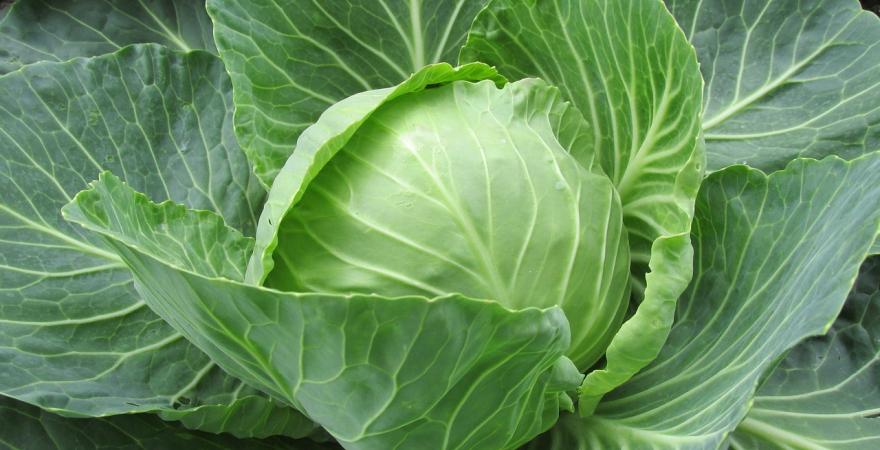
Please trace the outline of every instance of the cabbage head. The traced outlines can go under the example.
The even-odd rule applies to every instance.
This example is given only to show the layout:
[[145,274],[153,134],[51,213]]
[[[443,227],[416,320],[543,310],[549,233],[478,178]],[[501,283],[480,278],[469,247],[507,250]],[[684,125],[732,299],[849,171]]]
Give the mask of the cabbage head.
[[619,196],[609,178],[592,167],[590,142],[578,139],[577,130],[587,127],[578,112],[560,98],[559,91],[536,79],[526,79],[499,87],[492,81],[458,81],[391,98],[363,117],[341,139],[320,143],[317,155],[309,150],[310,138],[345,113],[346,104],[376,94],[371,91],[341,102],[339,110],[330,110],[308,131],[278,177],[270,194],[271,201],[286,202],[287,210],[260,223],[261,237],[271,236],[267,247],[274,248],[258,276],[267,286],[284,291],[377,294],[389,297],[412,295],[435,297],[454,293],[497,302],[512,310],[561,306],[571,326],[572,342],[566,353],[582,371],[590,367],[601,355],[623,319],[629,293],[629,252]]

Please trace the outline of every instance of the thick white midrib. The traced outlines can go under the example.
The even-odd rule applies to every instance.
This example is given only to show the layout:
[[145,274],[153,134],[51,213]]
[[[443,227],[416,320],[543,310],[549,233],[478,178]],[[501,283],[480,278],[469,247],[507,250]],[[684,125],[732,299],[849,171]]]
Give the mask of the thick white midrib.
[[[826,110],[821,113],[795,125],[777,129],[754,133],[736,134],[727,134],[705,133],[704,136],[705,140],[724,141],[754,139],[758,139],[782,135],[787,133],[799,131],[811,126],[816,122],[824,118],[837,112],[838,109],[846,105],[851,101],[872,92],[880,86],[880,81],[841,100],[833,107]],[[866,114],[870,114],[880,109],[876,108]]]
[[26,225],[32,229],[49,235],[65,242],[84,253],[104,258],[122,264],[122,260],[119,256],[93,246],[86,244],[67,235],[42,224],[35,222],[0,203],[0,211],[5,212]]
[[799,449],[810,450],[831,450],[828,448],[817,444],[798,435],[752,418],[747,417],[737,426],[737,430],[757,436],[769,440],[770,442],[787,444]]
[[138,2],[144,10],[161,29],[163,34],[181,50],[185,52],[189,52],[193,49],[183,41],[177,34],[173,32],[166,26],[164,22],[160,20],[148,6],[144,4],[143,0],[138,0]]
[[73,277],[77,276],[86,275],[98,272],[117,269],[127,269],[126,265],[119,263],[112,263],[102,265],[86,267],[75,269],[59,271],[40,271],[3,264],[0,264],[0,270],[5,271],[10,271],[40,277],[44,279]]
[[120,310],[98,315],[77,319],[72,319],[53,321],[20,321],[4,319],[0,319],[0,324],[4,324],[45,327],[54,326],[81,325],[124,317],[135,311],[146,306],[142,299],[131,305]]
[[830,46],[850,25],[850,21],[838,31],[838,33],[831,37],[814,51],[799,62],[791,67],[771,82],[766,84],[746,97],[733,103],[713,117],[703,121],[703,130],[707,131],[717,126],[727,119],[741,111],[745,108],[788,81],[790,78],[809,64]]
[[760,414],[768,416],[791,417],[805,419],[811,418],[816,419],[847,419],[862,418],[880,413],[880,408],[874,408],[848,412],[834,413],[815,412],[803,411],[790,411],[778,409],[770,409],[758,407],[753,407],[748,414]]
[[459,0],[457,3],[453,12],[447,23],[447,25],[434,53],[432,57],[432,62],[438,62],[440,61],[447,44],[449,38],[451,34],[452,29],[457,21],[461,10],[466,0]]
[[410,0],[409,4],[411,24],[412,42],[412,51],[413,72],[417,71],[425,65],[425,56],[424,41],[422,32],[421,13],[421,0]]

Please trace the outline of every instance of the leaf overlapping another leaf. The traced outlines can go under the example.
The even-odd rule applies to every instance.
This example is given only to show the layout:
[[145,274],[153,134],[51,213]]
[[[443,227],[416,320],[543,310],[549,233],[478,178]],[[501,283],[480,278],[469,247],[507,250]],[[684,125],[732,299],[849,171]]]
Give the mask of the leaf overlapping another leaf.
[[123,415],[104,418],[64,418],[30,405],[0,396],[0,449],[7,450],[65,450],[70,449],[121,450],[144,449],[195,448],[207,450],[234,450],[238,449],[273,450],[330,450],[320,445],[307,441],[276,438],[265,440],[249,439],[241,440],[228,435],[220,435],[188,430],[180,425],[163,421],[150,414]]
[[540,0],[536,2],[494,0],[476,17],[461,55],[461,61],[482,61],[495,65],[507,78],[539,77],[554,84],[583,113],[590,125],[590,138],[571,150],[575,156],[586,154],[597,161],[597,170],[604,171],[614,182],[621,196],[630,243],[638,311],[626,322],[607,350],[605,367],[589,374],[581,391],[581,411],[589,415],[603,395],[626,380],[657,355],[670,329],[676,301],[690,279],[692,250],[688,241],[694,200],[701,179],[704,158],[700,129],[701,79],[694,51],[663,5],[655,0],[618,1],[600,0]]
[[158,43],[179,51],[204,50],[216,53],[212,33],[212,26],[204,6],[204,0],[18,0],[0,15],[0,74],[8,73],[28,64],[44,61],[62,62],[77,57],[96,56],[116,51],[129,44]]
[[880,348],[878,338],[880,327],[880,261],[876,256],[868,259],[862,264],[861,271],[842,311],[826,335],[807,339],[791,350],[779,366],[775,368],[759,389],[748,414],[732,434],[730,442],[733,449],[773,449],[796,448],[858,450],[880,446],[880,427],[876,417],[880,409],[880,390],[877,385],[877,375],[880,368]]
[[[175,199],[197,208],[219,211],[227,222],[253,234],[258,208],[265,195],[231,134],[230,83],[218,58],[200,51],[182,56],[157,45],[132,46],[110,55],[61,63],[37,63],[0,78],[0,289],[0,392],[45,408],[70,414],[99,416],[140,411],[163,410],[171,417],[246,436],[279,433],[303,436],[313,428],[310,422],[228,375],[149,310],[134,290],[128,270],[97,236],[62,220],[59,209],[101,171],[111,170],[158,199]],[[225,423],[218,421],[240,406],[260,404],[273,413]]]
[[718,447],[745,416],[761,375],[777,358],[803,338],[825,332],[841,307],[880,222],[880,152],[846,162],[834,156],[821,160],[796,160],[786,169],[768,176],[743,166],[736,166],[711,174],[701,187],[694,226],[695,277],[682,299],[670,337],[657,360],[603,400],[595,416],[585,419],[567,415],[535,448],[614,448],[619,447],[697,449]]
[[863,11],[857,0],[747,0],[725,1],[665,0],[696,50],[705,82],[703,127],[707,144],[709,170],[716,170],[732,164],[744,164],[767,171],[780,170],[796,157],[821,158],[830,154],[849,159],[880,149],[880,82],[875,75],[880,59],[880,21],[876,15]]
[[356,93],[397,85],[428,64],[444,62],[454,63],[468,26],[486,0],[425,1],[421,0],[353,0],[328,2],[319,0],[208,0],[208,10],[214,20],[216,41],[235,87],[235,118],[236,134],[242,146],[254,163],[257,175],[268,187],[293,150],[299,135],[333,104]]
[[[457,295],[431,299],[420,297],[387,298],[376,296],[284,293],[198,273],[201,263],[192,264],[191,258],[200,253],[202,262],[218,262],[203,248],[191,244],[209,236],[222,248],[247,245],[239,233],[227,228],[213,213],[192,211],[171,203],[155,205],[108,173],[64,209],[66,217],[106,236],[134,274],[143,293],[153,309],[230,372],[303,410],[348,448],[404,448],[432,441],[442,448],[512,448],[523,443],[555,422],[564,391],[575,388],[581,377],[561,355],[568,347],[568,325],[560,309],[508,311],[497,303],[473,300]],[[165,245],[178,239],[178,247]]]

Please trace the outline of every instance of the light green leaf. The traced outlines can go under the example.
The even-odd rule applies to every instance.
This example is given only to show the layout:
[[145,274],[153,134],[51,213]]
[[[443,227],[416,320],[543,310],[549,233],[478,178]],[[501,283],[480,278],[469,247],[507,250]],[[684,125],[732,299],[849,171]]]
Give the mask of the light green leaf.
[[880,408],[880,391],[877,387],[877,372],[880,367],[880,257],[871,257],[863,263],[860,273],[843,309],[827,335],[808,339],[793,349],[762,385],[745,420],[736,428],[731,440],[734,449],[786,449],[790,448],[856,450],[880,447],[880,422],[876,419]]
[[199,49],[215,52],[211,22],[205,11],[204,0],[18,0],[10,7],[6,17],[0,16],[0,75],[15,70],[24,65],[40,61],[63,61],[77,57],[95,56],[115,51],[129,44],[142,43],[158,43],[183,51]]
[[79,449],[99,450],[168,449],[233,450],[237,449],[270,450],[320,450],[326,448],[316,443],[279,438],[260,440],[252,439],[240,440],[228,435],[217,435],[188,430],[177,424],[168,423],[148,414],[127,415],[104,418],[78,419],[61,417],[16,400],[0,396],[0,449],[5,450],[56,450]]
[[[635,315],[615,339],[603,370],[589,374],[582,389],[581,406],[583,413],[589,413],[604,393],[627,379],[656,356],[671,326],[675,302],[690,278],[691,250],[687,241],[693,213],[693,203],[701,179],[704,155],[700,135],[701,79],[694,51],[661,2],[654,0],[540,0],[533,2],[494,0],[475,18],[460,60],[488,62],[510,79],[538,76],[552,83],[582,112],[591,125],[591,141],[584,142],[583,154],[592,154],[617,186],[624,209],[624,221],[629,232],[637,299],[645,309]],[[645,285],[644,273],[650,269],[656,272]]]
[[[176,417],[193,408],[201,408],[197,415],[229,414],[212,406],[234,402],[259,403],[282,418],[285,408],[226,374],[151,311],[138,296],[123,262],[104,246],[100,238],[62,220],[59,209],[101,171],[110,170],[159,199],[173,199],[198,208],[219,211],[227,222],[252,234],[258,209],[264,194],[232,136],[229,81],[218,58],[202,51],[181,56],[156,45],[129,47],[115,54],[63,63],[37,63],[0,78],[0,369],[0,392],[51,410],[79,415],[103,415],[166,409]],[[301,416],[285,425],[295,435],[307,433],[312,427]],[[233,433],[262,436],[263,429],[233,428],[247,420],[229,421]]]
[[315,121],[322,112],[336,102],[359,92],[393,86],[405,80],[428,64],[442,62],[454,63],[468,26],[486,0],[425,1],[421,0],[354,0],[329,2],[317,0],[208,0],[208,10],[214,21],[217,45],[232,78],[234,87],[236,133],[242,146],[250,157],[261,180],[268,186],[293,150],[300,133]]
[[[490,81],[437,85],[440,79],[488,68],[475,64],[454,70],[447,65],[432,66],[399,87],[358,94],[337,104],[300,138],[300,143],[274,184],[258,230],[257,250],[252,261],[252,280],[285,291],[335,293],[375,293],[387,296],[411,295],[438,296],[453,293],[496,301],[510,308],[561,306],[575,332],[567,355],[582,369],[590,367],[601,355],[622,320],[628,302],[628,251],[618,195],[606,176],[589,172],[570,156],[556,135],[586,126],[577,111],[561,99],[558,90],[532,78],[498,88]],[[426,83],[435,87],[417,93]]]
[[833,154],[849,159],[880,148],[880,81],[876,75],[880,59],[880,21],[876,15],[862,10],[857,0],[737,0],[731,1],[665,0],[697,51],[705,81],[703,126],[708,150],[708,166],[712,171],[738,162],[767,171],[779,170],[794,158],[801,156],[819,158]]
[[272,254],[278,243],[278,226],[295,203],[301,199],[307,185],[333,156],[348,142],[360,126],[381,106],[403,95],[424,90],[430,85],[440,85],[459,80],[493,80],[500,85],[506,81],[492,68],[478,62],[454,68],[448,64],[436,64],[424,68],[397,86],[360,93],[335,104],[322,115],[323,120],[308,129],[299,140],[294,156],[288,159],[281,171],[283,175],[273,187],[264,206],[257,229],[256,243],[248,268],[247,281],[256,284],[262,284],[275,265]]
[[[569,344],[568,325],[560,308],[509,311],[497,303],[473,300],[457,295],[433,299],[411,296],[391,299],[377,296],[285,293],[194,272],[201,266],[190,259],[200,254],[208,261],[218,262],[207,248],[191,245],[208,238],[218,249],[244,245],[243,238],[210,213],[192,211],[171,203],[153,204],[107,173],[92,188],[79,194],[64,210],[67,218],[105,235],[133,271],[149,305],[230,372],[298,406],[349,449],[418,448],[429,442],[438,448],[515,448],[551,425],[556,419],[564,391],[576,387],[581,378],[562,354]],[[177,255],[154,254],[159,247],[181,249]],[[184,238],[175,230],[189,230],[192,234]],[[165,244],[175,238],[180,245],[172,247]]]
[[880,152],[847,162],[833,156],[822,160],[795,160],[787,169],[769,175],[738,165],[709,176],[701,188],[694,225],[695,277],[679,304],[680,308],[668,342],[653,363],[602,400],[594,417],[583,419],[567,415],[536,449],[636,448],[715,449],[745,416],[759,379],[777,358],[805,337],[825,332],[841,307],[880,223]]

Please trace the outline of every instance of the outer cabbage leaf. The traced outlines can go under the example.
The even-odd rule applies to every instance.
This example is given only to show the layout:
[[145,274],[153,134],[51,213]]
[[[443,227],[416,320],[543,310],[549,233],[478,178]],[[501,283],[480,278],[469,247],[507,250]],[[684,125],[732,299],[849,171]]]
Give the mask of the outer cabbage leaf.
[[666,0],[668,6],[696,48],[705,80],[703,127],[708,149],[708,166],[712,171],[738,162],[770,172],[781,168],[798,156],[821,158],[833,154],[849,159],[880,148],[880,78],[876,75],[880,59],[880,21],[876,15],[863,11],[857,0],[728,0],[724,1]]
[[[559,98],[558,90],[532,78],[498,88],[491,81],[453,83],[379,103],[359,118],[350,111],[387,92],[401,92],[402,88],[363,93],[339,103],[307,131],[270,192],[270,203],[282,206],[261,217],[258,246],[272,249],[264,285],[287,291],[337,293],[375,293],[387,296],[418,295],[433,297],[452,293],[492,300],[512,309],[561,305],[574,332],[568,356],[581,368],[588,368],[601,356],[627,308],[629,268],[627,241],[616,191],[605,175],[591,173],[574,159],[555,137],[569,122],[585,127],[577,112]],[[337,127],[348,121],[357,122],[353,127]],[[322,141],[309,138],[324,134]]]
[[669,13],[655,0],[541,0],[535,1],[493,0],[475,19],[460,57],[462,61],[482,61],[496,66],[509,79],[538,76],[559,87],[565,97],[581,110],[591,125],[591,139],[584,141],[585,148],[575,151],[575,156],[593,155],[618,188],[624,208],[624,220],[629,233],[638,311],[628,320],[607,350],[605,367],[589,374],[581,391],[581,412],[589,414],[602,396],[650,362],[657,355],[671,327],[675,303],[690,278],[692,251],[689,241],[693,204],[702,176],[703,150],[700,135],[701,79],[694,51]]
[[731,444],[734,449],[778,449],[795,448],[857,450],[880,447],[880,423],[876,418],[880,408],[880,390],[877,386],[877,375],[880,368],[880,257],[871,257],[862,264],[861,271],[842,311],[827,335],[808,339],[794,348],[761,386],[746,417],[732,435]]
[[[164,409],[170,418],[184,418],[193,425],[203,422],[212,432],[225,423],[226,431],[248,436],[280,432],[299,436],[311,430],[309,422],[221,371],[212,361],[150,311],[134,290],[129,271],[98,237],[62,220],[59,210],[98,173],[108,169],[158,199],[173,199],[197,208],[218,211],[228,223],[253,233],[257,209],[265,195],[232,135],[228,78],[219,59],[202,51],[182,56],[155,45],[129,47],[115,54],[63,63],[37,63],[0,78],[0,328],[0,392],[54,411],[80,415],[103,415]],[[252,411],[261,403],[264,412],[221,423],[231,411]]]
[[351,0],[330,2],[318,0],[208,0],[208,8],[215,25],[215,40],[232,78],[234,87],[236,133],[240,143],[254,163],[258,176],[268,187],[293,150],[299,134],[316,120],[322,112],[336,102],[359,92],[396,85],[427,64],[442,62],[454,63],[468,26],[486,0],[425,1],[421,0]]
[[208,450],[231,450],[244,448],[258,450],[321,450],[323,446],[307,441],[297,441],[280,438],[261,440],[252,439],[240,440],[228,435],[217,435],[187,430],[179,425],[165,422],[150,414],[125,415],[106,418],[77,419],[61,417],[24,403],[0,396],[0,444],[2,450],[55,450],[80,449],[111,450],[193,448]]
[[202,0],[18,0],[9,9],[5,18],[0,13],[0,74],[15,70],[24,65],[40,61],[63,61],[77,57],[94,56],[116,51],[129,44],[142,43],[158,43],[183,51],[201,49],[216,52],[212,36],[212,26]]
[[149,305],[229,372],[300,408],[348,448],[379,449],[421,447],[427,441],[440,448],[515,448],[553,424],[561,405],[572,405],[564,392],[577,386],[581,377],[562,353],[569,347],[569,329],[563,312],[558,308],[511,311],[494,302],[473,300],[457,295],[432,299],[416,296],[393,298],[359,295],[306,294],[282,292],[211,276],[248,249],[251,241],[225,226],[219,217],[210,212],[188,210],[171,202],[155,205],[108,173],[64,209],[65,217],[104,235],[134,273]]
[[796,160],[786,169],[769,176],[744,166],[736,166],[711,174],[700,189],[694,225],[695,276],[679,304],[676,323],[658,359],[604,399],[594,416],[584,419],[568,415],[533,448],[552,449],[622,448],[701,449],[718,447],[745,416],[761,375],[787,350],[806,336],[824,333],[837,316],[880,223],[880,153],[874,153],[848,162],[832,156],[823,160]]

